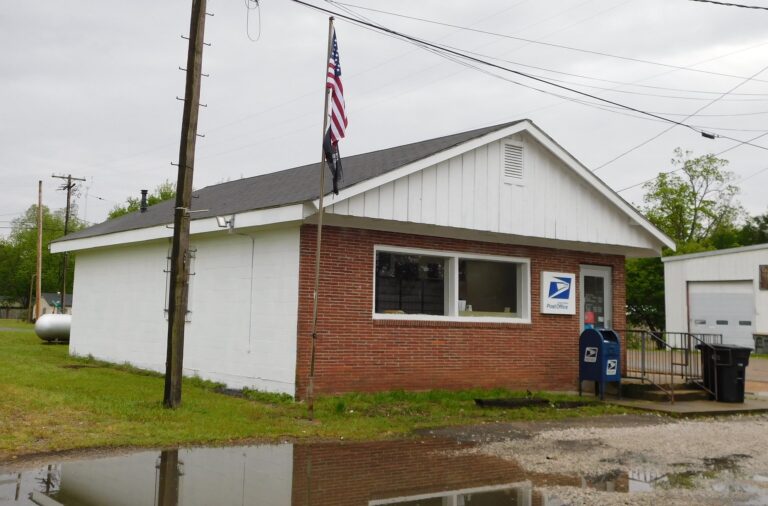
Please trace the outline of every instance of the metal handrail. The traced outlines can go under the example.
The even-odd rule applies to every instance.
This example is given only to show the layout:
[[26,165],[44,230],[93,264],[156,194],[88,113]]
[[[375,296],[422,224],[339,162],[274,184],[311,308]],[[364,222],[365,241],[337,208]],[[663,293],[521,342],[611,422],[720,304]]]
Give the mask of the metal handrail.
[[[660,337],[655,333],[644,330],[627,329],[623,332],[627,346],[627,356],[626,377],[640,379],[642,383],[647,382],[668,395],[671,403],[674,403],[674,388],[672,358],[672,354],[666,352],[671,351],[671,347]],[[639,364],[629,354],[630,343],[639,345],[640,351]],[[665,387],[662,381],[656,381],[666,376],[670,375],[670,380]]]
[[[679,376],[684,382],[694,383],[717,398],[717,368],[713,366],[712,371],[713,376],[711,386],[704,380],[701,362],[698,358],[701,348],[708,348],[714,358],[715,356],[713,344],[722,343],[722,334],[695,334],[683,332],[653,332],[646,330],[628,329],[623,332],[628,349],[627,358],[626,377],[640,379],[643,383],[647,382],[668,395],[671,403],[675,402],[675,377]],[[631,355],[629,349],[639,349],[639,358]],[[665,386],[664,381],[668,376],[669,381]]]

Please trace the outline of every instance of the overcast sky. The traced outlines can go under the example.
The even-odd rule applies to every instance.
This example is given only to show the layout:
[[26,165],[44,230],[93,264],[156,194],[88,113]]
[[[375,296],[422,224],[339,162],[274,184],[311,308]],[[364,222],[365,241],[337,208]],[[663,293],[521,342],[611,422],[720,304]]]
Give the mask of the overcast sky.
[[[37,200],[37,180],[44,180],[44,204],[54,209],[65,207],[65,197],[52,173],[86,177],[78,200],[79,216],[89,222],[103,221],[112,206],[176,176],[181,117],[185,74],[177,68],[185,66],[190,0],[14,1],[7,1],[0,16],[0,168],[4,190],[0,203],[0,229],[7,232],[8,223]],[[630,58],[622,59],[456,29],[363,10],[357,12],[393,29],[504,61],[499,63],[617,102],[704,128],[711,132],[745,141],[768,131],[768,70],[745,82],[768,64],[768,11],[734,8],[684,0],[490,0],[465,1],[347,0],[353,4],[511,36]],[[245,0],[209,0],[205,49],[202,100],[209,107],[201,109],[194,188],[318,161],[320,150],[327,28],[327,16],[285,0],[261,0],[259,10],[247,11]],[[345,156],[528,117],[592,170],[668,128],[668,124],[584,105],[533,90],[469,69],[413,46],[339,20],[336,24],[350,124],[339,150]],[[686,128],[677,127],[595,173],[617,191],[669,170],[673,149],[679,146],[697,155],[722,152],[738,143],[724,138],[709,140]],[[768,212],[768,150],[743,145],[722,155],[738,178],[744,178],[740,201],[752,215]],[[639,204],[643,191],[638,187],[621,193],[628,201]],[[572,97],[576,95],[507,74],[509,78]],[[306,0],[338,11],[339,6],[316,0]],[[743,0],[748,4],[768,6],[768,0]],[[768,146],[768,135],[753,143]],[[698,117],[684,118],[705,106]],[[732,93],[708,104],[741,83]]]

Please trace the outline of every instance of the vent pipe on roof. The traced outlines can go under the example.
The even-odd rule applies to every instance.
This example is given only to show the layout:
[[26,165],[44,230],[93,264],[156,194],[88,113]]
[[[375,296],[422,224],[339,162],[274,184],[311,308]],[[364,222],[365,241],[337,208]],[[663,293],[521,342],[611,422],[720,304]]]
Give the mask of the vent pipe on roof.
[[146,212],[146,211],[148,207],[147,198],[148,190],[141,190],[140,210],[142,213]]

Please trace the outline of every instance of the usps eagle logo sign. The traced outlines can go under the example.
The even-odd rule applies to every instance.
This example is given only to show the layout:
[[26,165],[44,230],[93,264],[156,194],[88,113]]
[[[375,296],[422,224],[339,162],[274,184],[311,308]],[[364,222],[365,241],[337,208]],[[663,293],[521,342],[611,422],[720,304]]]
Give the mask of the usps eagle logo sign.
[[548,297],[552,299],[564,299],[566,300],[570,298],[571,285],[572,279],[565,277],[555,277],[549,284],[549,292]]
[[541,312],[545,314],[576,314],[575,299],[575,274],[571,273],[547,272],[542,272],[541,307]]

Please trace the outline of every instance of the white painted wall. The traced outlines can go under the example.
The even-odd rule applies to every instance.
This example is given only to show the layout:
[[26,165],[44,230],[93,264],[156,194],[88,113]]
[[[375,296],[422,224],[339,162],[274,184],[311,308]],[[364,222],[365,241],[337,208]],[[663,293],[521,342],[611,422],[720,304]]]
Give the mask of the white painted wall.
[[[530,135],[524,132],[484,145],[468,152],[334,204],[328,208],[328,212],[341,215],[462,228],[539,238],[586,243],[624,246],[656,250],[659,244],[639,225],[632,226],[627,215],[587,183],[562,161]],[[504,183],[502,169],[502,147],[506,140],[523,143],[524,179],[517,184]]]
[[[190,286],[189,307],[191,312],[185,332],[184,373],[224,383],[231,388],[247,387],[267,391],[295,394],[295,375],[299,256],[299,227],[294,226],[272,230],[252,231],[248,236],[223,233],[192,237],[192,245],[196,250]],[[78,252],[74,289],[74,310],[70,346],[70,354],[87,355],[114,362],[128,362],[139,367],[160,371],[165,370],[167,323],[164,310],[166,306],[166,260],[169,244],[167,240]]]
[[299,260],[299,227],[292,227],[251,233],[247,236],[236,234],[212,235],[192,241],[197,250],[194,268],[195,273],[190,286],[190,318],[185,339],[185,369],[236,388],[248,387],[271,392],[295,393],[296,338],[298,310]]
[[99,359],[120,363],[128,362],[139,367],[160,371],[164,371],[167,328],[167,322],[164,316],[166,285],[165,271],[169,245],[169,241],[157,241],[152,243],[84,251],[77,255],[73,292],[73,315],[69,350],[71,354],[83,356],[92,355]]
[[760,249],[750,249],[727,253],[698,255],[666,258],[664,264],[665,286],[666,327],[667,331],[688,331],[687,285],[689,281],[749,281],[753,284],[754,302],[754,333],[768,334],[768,291],[759,289],[759,265],[768,265],[768,247]]

